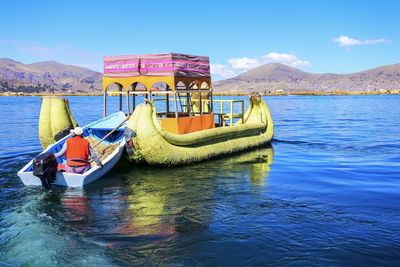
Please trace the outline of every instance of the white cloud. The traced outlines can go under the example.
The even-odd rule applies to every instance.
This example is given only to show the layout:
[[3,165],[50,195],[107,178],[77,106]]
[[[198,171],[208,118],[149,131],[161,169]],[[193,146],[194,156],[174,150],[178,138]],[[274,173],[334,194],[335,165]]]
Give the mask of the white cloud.
[[211,64],[211,72],[212,74],[224,79],[229,78],[236,76],[236,73],[231,69],[223,64],[215,63],[216,64]]
[[333,41],[337,43],[338,43],[339,46],[349,46],[360,45],[361,43],[360,41],[346,36],[341,36],[337,38],[334,38]]
[[279,53],[272,52],[262,57],[263,59],[263,64],[275,62],[276,63],[281,63],[286,64],[293,67],[302,67],[309,66],[310,62],[305,60],[301,60],[294,55],[291,54]]
[[366,40],[361,43],[369,45],[374,44],[386,44],[390,43],[390,41],[386,39],[382,38],[377,39],[367,40]]
[[260,63],[258,59],[244,57],[242,58],[232,58],[228,60],[228,62],[231,66],[232,68],[237,69],[248,69],[257,67],[261,64]]
[[211,64],[211,73],[219,78],[223,78],[224,79],[233,77],[238,75],[249,70],[260,66],[269,63],[282,63],[294,67],[305,67],[310,65],[309,61],[299,59],[297,56],[291,54],[271,52],[271,53],[265,55],[257,58],[242,57],[240,58],[230,58],[227,65],[221,64],[219,63]]
[[333,39],[333,42],[337,43],[340,46],[349,46],[366,45],[381,44],[385,44],[391,42],[388,40],[383,38],[375,39],[360,40],[356,39],[346,36],[343,35]]

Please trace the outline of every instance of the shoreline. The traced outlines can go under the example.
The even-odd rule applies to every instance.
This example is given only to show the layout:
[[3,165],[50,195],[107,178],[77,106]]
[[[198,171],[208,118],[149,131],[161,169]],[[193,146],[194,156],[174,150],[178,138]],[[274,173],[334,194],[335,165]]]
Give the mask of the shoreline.
[[[347,96],[362,95],[400,95],[400,91],[386,91],[385,92],[379,91],[335,91],[331,92],[311,91],[299,91],[279,93],[261,94],[261,96],[344,96],[349,95]],[[103,93],[29,93],[17,92],[19,93],[11,92],[1,92],[0,97],[4,96],[103,96]],[[247,96],[254,92],[251,91],[241,93],[227,92],[215,92],[214,90],[213,95],[216,96]]]

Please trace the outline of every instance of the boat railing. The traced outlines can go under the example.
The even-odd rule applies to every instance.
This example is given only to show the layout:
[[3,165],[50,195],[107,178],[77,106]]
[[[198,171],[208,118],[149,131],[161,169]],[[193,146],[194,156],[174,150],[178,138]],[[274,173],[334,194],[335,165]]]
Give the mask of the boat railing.
[[[231,127],[232,126],[234,125],[234,120],[238,120],[242,123],[243,123],[244,117],[244,100],[230,100],[218,99],[214,99],[213,101],[214,109],[215,111],[219,110],[219,113],[215,112],[215,113],[218,117],[219,122],[220,122],[224,127],[228,121]],[[225,106],[228,106],[228,110],[226,110]]]
[[[190,110],[192,115],[205,114],[214,111],[218,125],[223,126],[229,125],[233,126],[235,122],[243,123],[244,115],[244,100],[236,99],[201,99],[201,114],[199,111],[195,111],[193,107],[194,103],[198,103],[199,99],[190,99]],[[165,102],[168,97],[168,102],[175,104],[175,100],[166,96],[176,93],[172,91],[156,92],[154,96],[150,93],[146,91],[111,91],[106,93],[111,96],[126,95],[128,96],[143,95],[147,98],[151,99],[155,102]],[[179,113],[178,109],[178,105],[167,105],[171,107],[171,111],[168,107],[166,110],[162,110],[158,107],[157,115],[161,117],[166,116],[173,111],[180,116],[180,113],[188,113],[187,97],[183,99],[179,99],[181,109]],[[130,114],[130,100],[127,96],[127,108]],[[122,109],[122,102],[120,99],[120,109]],[[135,109],[135,101],[133,98],[133,104]]]
[[[244,100],[238,100],[216,99],[212,99],[212,105],[214,109],[214,115],[217,116],[217,120],[219,125],[224,126],[228,125],[233,126],[235,121],[239,121],[243,124],[244,114]],[[202,99],[202,110],[206,110],[206,106],[210,106],[211,100],[209,99]],[[183,112],[186,112],[187,104],[187,99],[183,100],[183,105],[184,109]],[[199,101],[195,100],[193,101]]]
[[[157,102],[165,103],[165,102],[167,99],[166,97],[161,97],[163,98],[154,98],[152,99],[154,103],[157,108],[156,111],[157,109],[157,115],[162,116],[168,116],[166,115],[170,112],[166,110],[166,106],[167,105],[161,105],[161,106],[165,108],[165,110],[161,110],[159,105],[157,105]],[[169,103],[173,103],[174,101],[169,99],[168,100]]]

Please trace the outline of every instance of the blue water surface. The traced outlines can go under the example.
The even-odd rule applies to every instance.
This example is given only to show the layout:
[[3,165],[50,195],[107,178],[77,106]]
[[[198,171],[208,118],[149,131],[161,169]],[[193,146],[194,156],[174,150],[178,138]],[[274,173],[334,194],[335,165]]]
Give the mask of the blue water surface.
[[[271,110],[275,124],[275,137],[271,148],[261,148],[232,156],[179,168],[136,167],[123,162],[104,178],[82,189],[55,188],[49,193],[37,187],[24,187],[15,173],[41,150],[38,138],[38,120],[41,102],[40,97],[0,97],[0,266],[128,266],[132,265],[203,266],[284,266],[288,265],[325,266],[354,266],[399,265],[400,258],[400,96],[394,95],[376,96],[285,96],[264,98]],[[100,118],[102,114],[102,97],[69,97],[72,112],[79,124],[84,125]],[[110,98],[109,112],[117,110],[117,98]]]

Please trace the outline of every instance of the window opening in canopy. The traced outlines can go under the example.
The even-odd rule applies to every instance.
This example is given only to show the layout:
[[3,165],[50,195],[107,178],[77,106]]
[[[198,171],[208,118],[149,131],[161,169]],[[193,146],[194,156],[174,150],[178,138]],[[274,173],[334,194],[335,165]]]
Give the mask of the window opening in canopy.
[[145,85],[139,82],[134,82],[136,83],[131,84],[129,92],[132,96],[132,112],[133,112],[138,104],[143,103],[144,99],[148,99],[149,95],[148,91],[146,89]]
[[163,118],[167,117],[171,117],[175,115],[171,111],[175,112],[174,111],[173,105],[170,105],[170,93],[173,93],[170,88],[170,87],[167,83],[163,82],[157,82],[152,85],[150,92],[151,90],[152,99],[156,108],[158,116]]
[[[113,113],[119,111],[123,111],[123,99],[122,94],[124,94],[122,85],[118,83],[111,83],[105,90],[103,94],[103,117],[107,116],[108,112]],[[109,109],[109,103],[107,102],[111,102],[111,106]],[[110,100],[107,96],[111,96]]]

